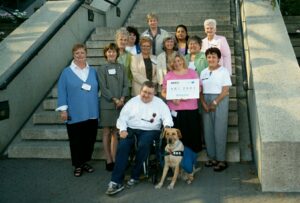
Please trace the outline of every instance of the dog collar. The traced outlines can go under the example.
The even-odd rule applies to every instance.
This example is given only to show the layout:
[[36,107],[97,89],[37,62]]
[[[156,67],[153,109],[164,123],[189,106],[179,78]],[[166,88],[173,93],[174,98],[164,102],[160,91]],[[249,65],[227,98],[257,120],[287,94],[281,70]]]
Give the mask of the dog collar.
[[165,156],[171,155],[176,156],[183,156],[183,151],[170,151],[172,152],[165,151]]

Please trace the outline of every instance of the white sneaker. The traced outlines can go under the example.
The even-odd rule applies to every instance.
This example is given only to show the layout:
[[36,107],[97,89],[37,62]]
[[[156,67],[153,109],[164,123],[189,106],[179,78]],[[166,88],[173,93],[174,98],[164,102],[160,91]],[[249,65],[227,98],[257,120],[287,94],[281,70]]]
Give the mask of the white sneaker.
[[127,186],[130,187],[134,186],[134,185],[138,184],[139,181],[134,179],[130,179],[127,183]]
[[110,181],[109,186],[108,184],[108,188],[106,192],[107,195],[113,195],[123,190],[124,189],[124,185],[122,184],[118,184],[114,182]]

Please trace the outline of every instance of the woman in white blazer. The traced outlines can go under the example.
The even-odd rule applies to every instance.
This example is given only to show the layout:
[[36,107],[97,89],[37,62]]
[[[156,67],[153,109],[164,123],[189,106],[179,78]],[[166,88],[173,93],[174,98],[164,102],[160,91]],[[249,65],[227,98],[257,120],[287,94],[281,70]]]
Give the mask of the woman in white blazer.
[[[132,57],[131,66],[131,70],[133,78],[132,81],[132,93],[131,91],[132,96],[135,96],[139,94],[143,83],[146,81],[151,81],[156,84],[157,84],[156,68],[157,68],[157,60],[156,56],[152,55],[151,56],[152,41],[150,38],[146,37],[141,37],[140,41],[141,53]],[[156,90],[157,92],[157,87]]]

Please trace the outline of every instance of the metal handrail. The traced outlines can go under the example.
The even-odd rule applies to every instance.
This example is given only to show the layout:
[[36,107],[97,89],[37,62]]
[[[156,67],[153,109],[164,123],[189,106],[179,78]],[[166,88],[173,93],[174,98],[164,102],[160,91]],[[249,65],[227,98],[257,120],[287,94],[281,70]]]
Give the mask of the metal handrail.
[[240,9],[241,7],[241,2],[243,2],[243,0],[235,0],[236,10],[236,15],[237,27],[241,35],[242,53],[241,55],[242,59],[242,69],[243,87],[246,92],[248,89],[248,79],[246,67],[245,54],[245,52],[244,47],[245,49],[244,41],[244,37],[242,27],[242,22]]
[[14,70],[12,72],[8,74],[3,76],[3,78],[0,77],[0,90],[5,90],[7,87],[20,72],[25,68],[27,64],[29,64],[32,59],[41,51],[51,38],[53,38],[58,31],[58,30],[62,28],[65,24],[71,17],[79,8],[84,2],[84,0],[78,0],[76,5],[73,8],[65,17],[63,21],[50,33],[48,35],[45,40],[38,45],[36,49],[32,51],[26,59],[20,63],[12,65],[12,67],[10,67]]

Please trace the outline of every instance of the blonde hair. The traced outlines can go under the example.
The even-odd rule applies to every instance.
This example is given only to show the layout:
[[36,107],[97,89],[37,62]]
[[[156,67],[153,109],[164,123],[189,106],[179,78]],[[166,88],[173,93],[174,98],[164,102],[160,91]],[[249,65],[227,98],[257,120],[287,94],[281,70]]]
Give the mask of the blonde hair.
[[216,29],[217,23],[215,19],[206,19],[204,22],[204,27],[208,26],[212,26],[215,30]]
[[172,70],[175,70],[174,63],[177,57],[181,59],[183,62],[183,67],[184,69],[188,69],[188,67],[185,61],[185,59],[183,55],[179,53],[175,53],[177,54],[172,59],[170,66]]
[[147,18],[147,22],[151,19],[156,19],[158,22],[158,17],[155,13],[151,12],[152,13],[148,13],[146,17]]
[[115,38],[116,43],[117,41],[120,36],[124,36],[128,38],[129,38],[129,33],[125,27],[123,27],[119,29],[116,31]]
[[141,37],[139,43],[141,47],[144,42],[149,42],[152,48],[152,41],[149,37],[145,36],[143,36]]

